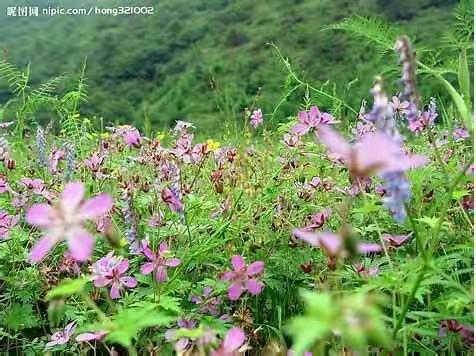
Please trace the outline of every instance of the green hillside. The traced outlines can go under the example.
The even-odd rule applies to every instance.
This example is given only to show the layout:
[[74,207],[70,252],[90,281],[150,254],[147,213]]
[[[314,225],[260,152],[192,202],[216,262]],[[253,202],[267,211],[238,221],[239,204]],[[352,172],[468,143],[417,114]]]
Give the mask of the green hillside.
[[[268,43],[276,44],[285,57],[289,57],[298,74],[318,87],[325,85],[325,90],[343,96],[356,109],[359,105],[359,97],[367,95],[374,74],[384,71],[381,57],[374,49],[342,32],[322,30],[323,26],[338,22],[351,15],[376,15],[399,26],[401,32],[411,35],[416,43],[429,48],[435,47],[452,23],[451,11],[456,1],[406,0],[261,0],[166,0],[153,2],[155,13],[151,16],[65,16],[28,18],[6,17],[3,11],[0,45],[8,61],[24,67],[30,61],[33,84],[64,73],[78,73],[83,59],[87,58],[86,74],[89,87],[89,103],[82,108],[84,115],[100,115],[108,122],[134,122],[140,126],[146,115],[158,129],[166,126],[178,119],[187,119],[212,130],[217,122],[241,120],[244,107],[261,106],[265,114],[272,111],[286,91],[286,71]],[[281,120],[296,111],[297,101],[290,100],[280,107],[276,120]],[[112,1],[77,1],[74,7],[95,5],[107,8],[120,3]],[[2,87],[0,99],[5,102],[10,96],[7,86]],[[135,1],[134,6],[149,5],[150,1]],[[56,4],[72,7],[72,2],[63,1]],[[35,5],[46,6],[47,1],[35,1]],[[1,0],[3,9],[11,4]],[[304,92],[295,92],[295,96],[302,96]]]

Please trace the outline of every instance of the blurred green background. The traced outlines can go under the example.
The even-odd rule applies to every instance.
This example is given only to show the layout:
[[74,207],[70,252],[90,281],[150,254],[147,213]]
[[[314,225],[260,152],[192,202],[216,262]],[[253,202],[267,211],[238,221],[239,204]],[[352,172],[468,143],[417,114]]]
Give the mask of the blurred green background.
[[[375,75],[385,73],[389,58],[383,58],[370,47],[342,32],[321,30],[323,26],[338,22],[353,14],[378,16],[398,26],[402,34],[407,33],[419,44],[429,48],[436,47],[453,21],[451,13],[457,1],[447,0],[176,0],[150,1],[51,1],[39,0],[26,2],[1,0],[0,45],[5,59],[21,67],[31,63],[32,84],[66,73],[73,77],[79,73],[82,61],[87,57],[87,77],[89,100],[82,108],[83,115],[103,117],[106,122],[133,123],[141,127],[147,116],[155,128],[166,128],[179,118],[195,122],[203,130],[215,130],[228,120],[242,120],[245,107],[261,107],[266,115],[272,111],[286,91],[286,71],[268,43],[275,43],[296,68],[297,73],[316,86],[346,97],[347,101],[358,110],[361,97],[367,97]],[[93,5],[104,8],[121,5],[154,6],[154,16],[72,16],[6,17],[6,8],[23,4],[39,6],[87,7]],[[279,110],[275,121],[285,121],[287,116],[295,113],[303,93],[295,93],[296,101],[291,97]],[[0,87],[0,101],[4,102],[12,95],[3,81]],[[393,85],[398,73],[394,73],[389,81]]]

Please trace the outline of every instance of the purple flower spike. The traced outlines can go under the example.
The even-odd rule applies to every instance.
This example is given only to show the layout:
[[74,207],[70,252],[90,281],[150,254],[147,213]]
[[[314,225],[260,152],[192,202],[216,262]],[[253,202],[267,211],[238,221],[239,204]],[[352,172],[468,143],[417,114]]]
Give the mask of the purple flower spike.
[[125,288],[135,288],[137,285],[137,281],[135,278],[125,275],[129,267],[129,261],[120,257],[113,256],[113,252],[111,252],[97,261],[92,267],[93,277],[92,279],[95,287],[99,288],[111,285],[110,294],[111,299],[117,299],[121,297],[121,290]]
[[172,190],[168,188],[164,188],[161,193],[161,197],[163,201],[167,204],[172,211],[180,213],[183,212],[183,205],[181,201],[177,195]]
[[67,324],[65,328],[62,330],[58,331],[51,335],[51,341],[46,344],[46,348],[51,348],[57,345],[62,345],[67,343],[74,332],[76,328],[75,322],[70,322],[72,323]]
[[172,268],[176,267],[181,264],[181,259],[170,257],[171,253],[166,243],[161,243],[157,254],[152,251],[149,246],[147,241],[143,240],[142,243],[142,251],[146,258],[150,261],[142,265],[141,269],[141,273],[145,275],[149,274],[154,271],[157,282],[162,283],[168,280],[167,268],[172,267]]
[[30,252],[29,261],[33,263],[41,262],[50,251],[57,243],[66,240],[68,245],[69,250],[73,258],[79,261],[86,261],[91,255],[93,249],[94,241],[93,237],[84,229],[82,224],[86,220],[93,219],[104,214],[112,208],[113,202],[111,197],[107,194],[100,194],[88,200],[83,201],[84,193],[84,185],[79,182],[73,182],[66,185],[60,199],[58,206],[54,207],[47,204],[35,204],[28,211],[26,215],[27,222],[45,231],[45,235],[37,241]]
[[238,300],[244,291],[248,291],[251,295],[256,295],[260,294],[264,286],[262,282],[254,278],[263,274],[264,268],[264,262],[260,261],[254,262],[247,266],[242,256],[238,255],[232,256],[231,262],[233,267],[233,271],[228,271],[223,274],[221,278],[222,281],[229,281],[231,284],[228,290],[228,296],[230,300]]

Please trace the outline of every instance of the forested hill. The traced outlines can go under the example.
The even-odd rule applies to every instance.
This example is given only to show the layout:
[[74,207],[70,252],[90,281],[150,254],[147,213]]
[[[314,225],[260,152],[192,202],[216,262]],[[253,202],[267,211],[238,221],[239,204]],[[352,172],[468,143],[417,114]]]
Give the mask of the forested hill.
[[[322,31],[322,27],[342,20],[352,14],[376,15],[401,27],[401,32],[409,33],[417,42],[429,47],[435,46],[452,23],[451,13],[456,1],[442,0],[188,0],[134,1],[134,5],[154,5],[155,14],[151,16],[64,16],[29,18],[7,17],[5,8],[12,2],[2,0],[2,30],[0,34],[0,47],[10,62],[23,66],[30,62],[33,82],[37,83],[63,73],[78,73],[84,58],[87,58],[87,75],[89,88],[89,101],[82,111],[87,115],[97,114],[109,121],[134,122],[138,125],[148,115],[156,127],[166,126],[177,119],[188,119],[206,128],[225,119],[239,119],[244,106],[260,105],[266,114],[276,106],[284,92],[286,72],[268,43],[275,43],[284,55],[290,59],[299,73],[318,86],[330,81],[327,87],[332,91],[332,83],[337,83],[336,92],[343,92],[351,81],[353,94],[349,96],[350,103],[358,108],[358,98],[368,93],[372,76],[382,70],[378,54],[369,47],[343,33],[334,31]],[[120,1],[74,1],[53,2],[36,0],[33,5],[75,7],[94,5],[102,7],[118,6]],[[296,109],[295,104],[283,105],[280,111],[281,119]],[[4,102],[10,95],[3,83],[0,98]]]

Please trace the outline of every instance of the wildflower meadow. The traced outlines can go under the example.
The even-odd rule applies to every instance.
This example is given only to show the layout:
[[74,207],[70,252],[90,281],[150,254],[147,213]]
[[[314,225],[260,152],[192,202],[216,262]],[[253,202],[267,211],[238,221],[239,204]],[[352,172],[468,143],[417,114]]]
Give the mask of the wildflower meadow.
[[[112,123],[105,118],[82,114],[82,105],[88,101],[87,65],[83,66],[72,87],[61,87],[62,76],[34,86],[29,80],[29,71],[5,59],[0,62],[0,75],[9,88],[9,101],[3,104],[0,131],[0,353],[7,355],[288,355],[473,355],[473,220],[474,202],[472,18],[468,29],[466,3],[456,8],[457,24],[453,31],[453,56],[448,63],[435,62],[426,49],[415,46],[409,35],[394,33],[378,24],[371,31],[368,18],[350,17],[329,27],[325,31],[343,32],[375,47],[399,79],[395,83],[385,71],[366,79],[368,96],[353,107],[343,96],[327,87],[315,87],[311,78],[305,79],[278,45],[269,42],[268,49],[284,70],[285,94],[270,108],[260,107],[253,99],[232,125],[224,119],[223,129],[211,135],[190,112],[189,119],[174,120],[171,127],[158,131],[148,124]],[[279,107],[285,104],[294,108],[292,116],[279,117]],[[36,119],[47,110],[47,121]]]

